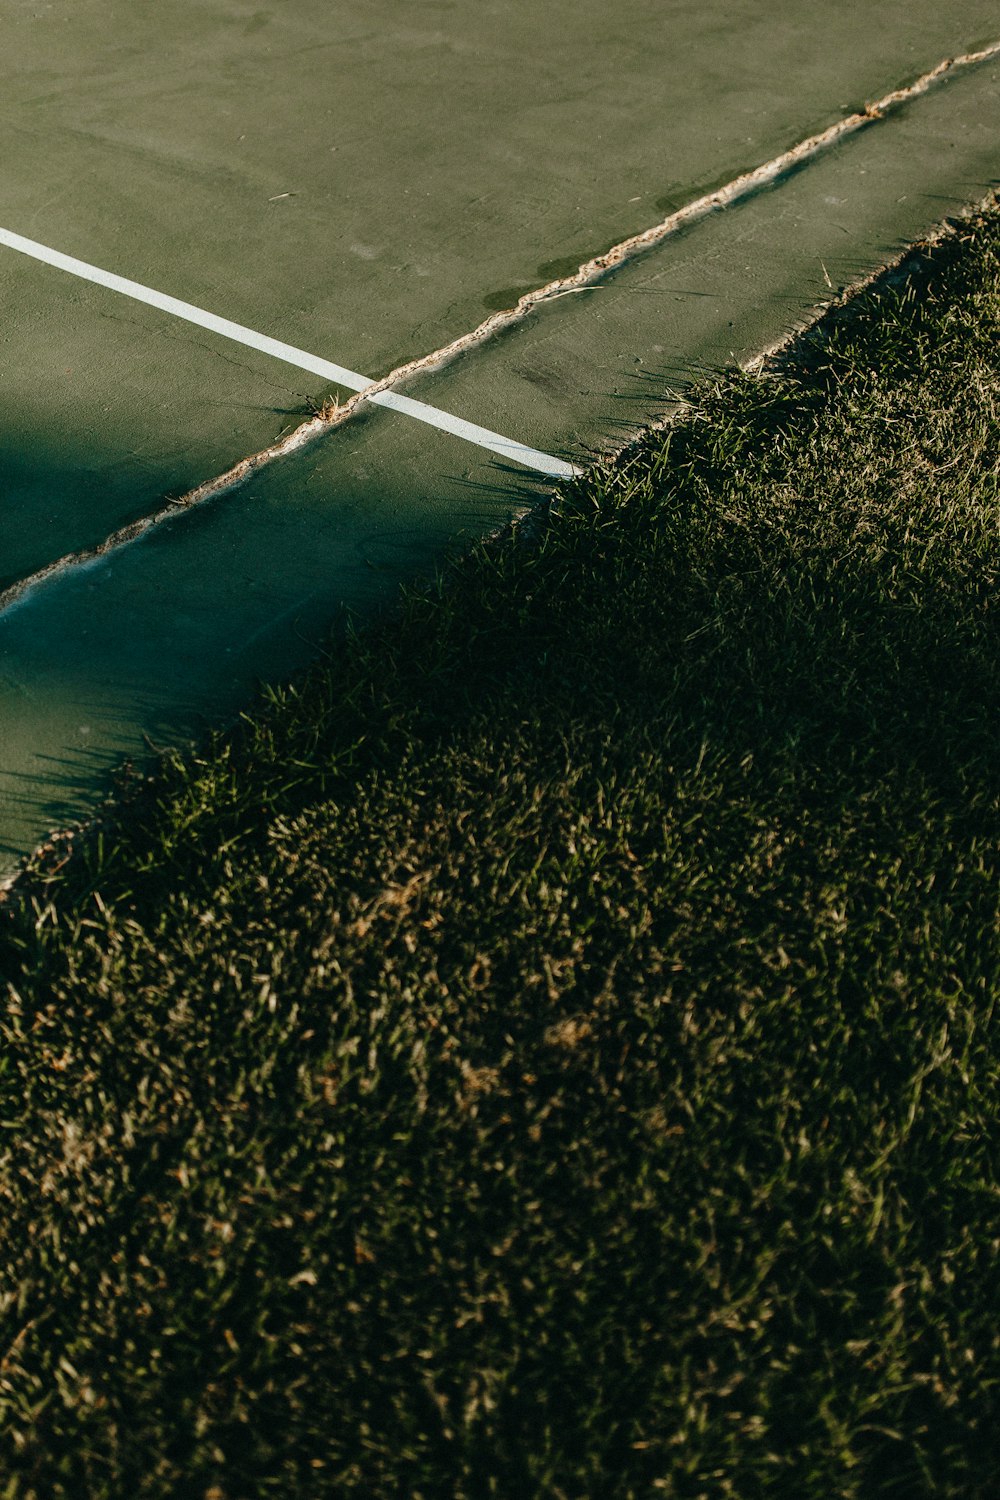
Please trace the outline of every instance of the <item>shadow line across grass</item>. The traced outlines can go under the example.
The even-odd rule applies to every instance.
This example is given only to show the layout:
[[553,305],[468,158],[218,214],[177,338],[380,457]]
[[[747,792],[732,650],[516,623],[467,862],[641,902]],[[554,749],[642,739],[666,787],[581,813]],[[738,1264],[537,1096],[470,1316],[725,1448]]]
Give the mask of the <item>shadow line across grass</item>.
[[1000,220],[989,213],[962,225],[819,323],[781,361],[702,390],[690,419],[563,490],[533,523],[457,561],[226,734],[130,783],[92,836],[37,856],[2,911],[0,1494],[21,1497],[481,1496],[584,1497],[985,1497],[1000,1485],[997,926],[1000,640],[997,621]]

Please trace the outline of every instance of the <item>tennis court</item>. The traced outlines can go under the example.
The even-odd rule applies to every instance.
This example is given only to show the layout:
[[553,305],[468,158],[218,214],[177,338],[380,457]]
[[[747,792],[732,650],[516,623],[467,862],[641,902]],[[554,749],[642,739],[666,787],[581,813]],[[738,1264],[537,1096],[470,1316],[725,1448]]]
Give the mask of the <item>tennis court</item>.
[[[552,482],[669,411],[669,397],[705,369],[753,358],[946,216],[981,198],[999,176],[996,12],[987,4],[827,6],[819,39],[813,10],[787,0],[750,19],[732,4],[523,4],[320,5],[142,4],[115,15],[91,1],[22,7],[5,24],[5,189],[0,252],[5,420],[0,459],[0,855],[9,869],[53,825],[88,811],[120,757],[188,736],[240,707],[257,681],[298,667],[345,606],[365,611],[452,546],[505,524]],[[659,225],[663,231],[607,272],[577,276],[581,266]]]

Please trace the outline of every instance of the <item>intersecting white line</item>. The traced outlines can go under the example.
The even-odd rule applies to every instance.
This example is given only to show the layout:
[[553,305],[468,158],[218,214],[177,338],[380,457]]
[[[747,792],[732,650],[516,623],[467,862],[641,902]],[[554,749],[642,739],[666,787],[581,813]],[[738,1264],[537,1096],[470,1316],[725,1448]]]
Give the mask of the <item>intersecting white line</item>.
[[[368,377],[120,275],[98,267],[1,227],[0,243],[10,249],[149,306],[363,394],[374,382]],[[376,390],[364,399],[430,425],[526,467],[554,478],[572,477],[581,471],[574,465],[430,405],[389,390]]]

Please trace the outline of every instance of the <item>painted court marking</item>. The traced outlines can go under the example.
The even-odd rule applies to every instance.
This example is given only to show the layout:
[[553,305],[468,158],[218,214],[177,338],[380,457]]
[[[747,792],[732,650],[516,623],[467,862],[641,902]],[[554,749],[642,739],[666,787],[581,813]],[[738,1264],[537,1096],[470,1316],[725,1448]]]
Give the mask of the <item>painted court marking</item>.
[[364,399],[423,422],[548,476],[562,478],[579,474],[579,467],[427,404],[377,387],[379,383],[358,373],[120,275],[95,266],[1,227],[0,244],[34,259],[152,307],[282,361],[359,392]]

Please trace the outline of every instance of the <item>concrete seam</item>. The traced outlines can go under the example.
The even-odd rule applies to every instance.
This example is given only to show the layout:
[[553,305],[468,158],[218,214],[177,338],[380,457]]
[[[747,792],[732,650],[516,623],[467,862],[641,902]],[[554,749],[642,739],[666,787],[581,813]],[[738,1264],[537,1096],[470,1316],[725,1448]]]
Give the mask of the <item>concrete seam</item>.
[[665,217],[662,221],[626,239],[581,265],[576,271],[523,295],[512,308],[494,313],[477,328],[430,353],[400,366],[344,404],[332,425],[344,420],[366,399],[419,373],[439,369],[470,349],[525,319],[538,305],[570,292],[585,290],[642,253],[656,247],[679,230],[761,190],[788,171],[916,97],[955,71],[1000,56],[1000,41],[978,51],[942,61],[910,85],[891,92],[830,127],[799,142],[795,146]]

